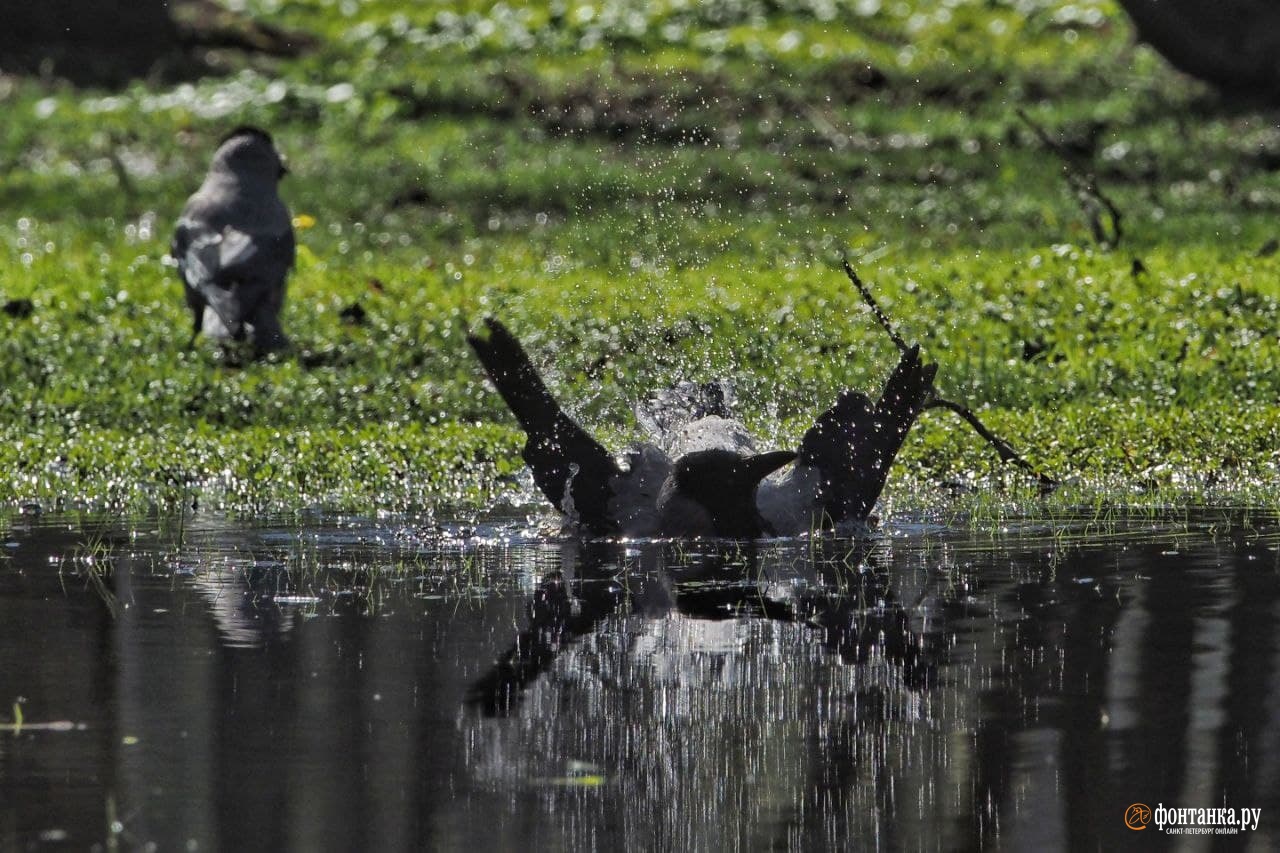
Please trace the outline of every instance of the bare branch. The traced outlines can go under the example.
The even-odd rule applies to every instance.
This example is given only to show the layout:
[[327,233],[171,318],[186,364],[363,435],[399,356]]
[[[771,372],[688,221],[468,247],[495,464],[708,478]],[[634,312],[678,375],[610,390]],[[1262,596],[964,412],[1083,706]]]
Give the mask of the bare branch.
[[1053,489],[1059,484],[1056,480],[1036,470],[1028,461],[1015,451],[1009,443],[995,434],[967,407],[962,404],[940,397],[935,393],[931,400],[926,404],[926,408],[939,408],[951,411],[967,422],[981,437],[994,447],[1003,462],[1011,463],[1033,475],[1043,489]]
[[903,338],[897,333],[888,317],[878,304],[869,290],[851,266],[846,256],[842,256],[842,266],[847,276],[858,290],[880,324],[886,331],[901,353],[906,353],[909,347]]
[[[1101,188],[1095,175],[1080,169],[1066,150],[1039,124],[1032,119],[1021,107],[1015,113],[1036,135],[1044,146],[1058,156],[1062,163],[1064,177],[1079,200],[1083,211],[1087,217],[1095,240],[1101,245],[1108,248],[1118,248],[1122,235],[1122,215],[1116,204]],[[1110,221],[1109,230],[1102,220],[1101,211],[1105,211]]]
[[[1054,488],[1058,485],[1056,480],[1038,471],[1006,441],[995,434],[967,407],[962,404],[943,398],[935,389],[931,389],[931,397],[925,405],[926,409],[939,408],[951,411],[968,423],[978,435],[994,447],[1002,462],[1011,463],[1033,475],[1044,491]],[[910,349],[906,342],[895,329],[890,319],[877,302],[869,289],[856,273],[846,257],[842,256],[842,266],[847,276],[868,305],[879,323],[900,351],[904,354]]]

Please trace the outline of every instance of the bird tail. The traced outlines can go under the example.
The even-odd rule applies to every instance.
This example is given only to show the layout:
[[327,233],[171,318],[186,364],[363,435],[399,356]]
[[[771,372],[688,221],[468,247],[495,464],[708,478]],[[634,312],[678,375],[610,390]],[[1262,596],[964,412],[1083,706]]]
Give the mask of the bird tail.
[[822,511],[830,522],[861,521],[869,516],[884,487],[890,469],[912,426],[929,399],[937,365],[923,363],[918,344],[907,350],[885,384],[878,402],[874,403],[860,392],[844,391],[833,407],[823,413],[802,439],[799,455],[800,462],[818,469],[821,474]]
[[758,487],[762,480],[780,468],[794,461],[798,455],[794,451],[782,450],[756,454],[746,457],[742,469],[742,482],[753,490]]
[[522,456],[533,472],[535,483],[552,504],[584,525],[594,533],[606,534],[614,531],[617,519],[609,519],[608,504],[612,492],[611,479],[622,473],[612,456],[602,445],[566,414],[548,389],[517,339],[496,319],[489,318],[484,321],[487,337],[471,334],[467,339],[495,387],[528,437]]

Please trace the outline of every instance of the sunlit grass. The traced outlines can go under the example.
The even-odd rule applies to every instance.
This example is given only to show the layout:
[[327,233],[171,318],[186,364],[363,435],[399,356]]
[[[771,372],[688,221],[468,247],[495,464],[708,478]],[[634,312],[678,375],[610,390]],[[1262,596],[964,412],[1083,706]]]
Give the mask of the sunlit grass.
[[[0,300],[31,299],[33,316],[0,321],[0,500],[175,507],[202,502],[251,509],[308,505],[394,509],[480,506],[514,489],[520,437],[466,350],[461,330],[488,312],[507,320],[583,419],[616,447],[637,436],[631,406],[652,389],[680,378],[732,377],[749,424],[775,442],[790,443],[842,387],[876,388],[896,355],[832,263],[846,250],[901,328],[942,365],[938,381],[1067,487],[1051,501],[1264,500],[1276,482],[1280,255],[1258,251],[1276,236],[1280,134],[1266,113],[1225,107],[1132,42],[1128,25],[1110,3],[770,3],[440,4],[247,2],[248,11],[318,36],[317,48],[293,61],[222,56],[229,73],[175,86],[139,82],[119,93],[2,79],[5,130],[0,135]],[[163,263],[172,222],[221,132],[242,120],[270,127],[291,162],[284,192],[303,228],[285,319],[299,357],[237,368],[209,348],[185,352],[186,313],[174,272]],[[1026,501],[1028,492],[961,424],[932,411],[909,443],[890,493],[893,506],[931,505],[974,483],[997,501]],[[1126,216],[1119,250],[1099,250],[1055,160],[1014,115],[1022,106],[1097,173]],[[343,319],[358,304],[363,323]]]

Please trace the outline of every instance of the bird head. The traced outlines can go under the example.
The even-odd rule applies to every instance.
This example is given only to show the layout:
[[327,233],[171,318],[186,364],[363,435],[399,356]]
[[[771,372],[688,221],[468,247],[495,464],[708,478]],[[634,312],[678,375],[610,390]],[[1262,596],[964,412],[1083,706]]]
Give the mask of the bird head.
[[240,179],[274,183],[280,180],[288,171],[282,156],[276,148],[270,134],[260,128],[244,125],[235,128],[222,139],[213,159],[211,171],[224,171]]
[[[677,460],[671,478],[665,509],[672,526],[679,528],[694,516],[700,517],[704,523],[693,523],[694,528],[709,524],[710,530],[694,531],[696,535],[710,535],[728,538],[756,538],[764,532],[764,525],[755,503],[756,491],[762,479],[795,459],[796,455],[793,451],[778,451],[747,456],[728,450],[713,449],[690,453]],[[688,510],[691,518],[679,519],[672,516]]]

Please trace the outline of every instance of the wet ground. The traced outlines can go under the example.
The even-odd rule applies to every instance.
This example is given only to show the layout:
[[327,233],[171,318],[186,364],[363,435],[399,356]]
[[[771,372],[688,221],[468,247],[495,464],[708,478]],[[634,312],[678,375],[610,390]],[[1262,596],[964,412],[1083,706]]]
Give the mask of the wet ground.
[[[439,526],[423,519],[310,516],[246,523],[202,512],[177,521],[9,513],[0,529],[0,849],[304,850],[541,849],[1118,849],[1138,842],[1186,849],[1280,845],[1280,524],[1275,517],[1208,511],[1177,515],[1011,522],[998,530],[897,523],[867,541],[834,540],[739,548],[600,545],[542,539],[523,523]],[[1176,836],[1124,826],[1131,804],[1262,809],[1259,829],[1240,835]]]

